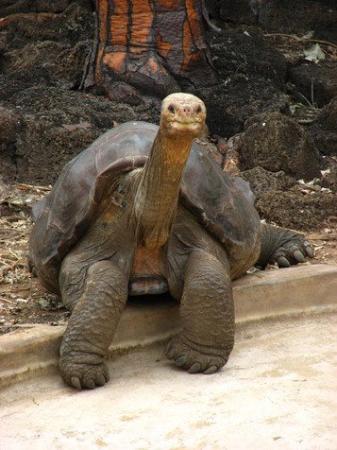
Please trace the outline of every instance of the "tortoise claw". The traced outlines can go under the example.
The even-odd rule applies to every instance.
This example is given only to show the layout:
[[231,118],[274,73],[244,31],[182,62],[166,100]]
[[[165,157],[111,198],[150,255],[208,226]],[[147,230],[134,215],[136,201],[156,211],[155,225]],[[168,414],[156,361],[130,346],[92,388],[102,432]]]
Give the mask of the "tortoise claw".
[[84,383],[84,387],[88,389],[93,389],[97,386],[96,385],[93,379],[88,379],[90,380],[85,380]]
[[82,388],[80,381],[81,380],[77,377],[72,377],[71,380],[71,385],[75,388],[79,390],[83,389]]
[[313,258],[314,256],[314,250],[310,243],[306,241],[304,243],[304,247],[307,255],[309,258]]
[[172,359],[175,354],[175,350],[174,347],[170,341],[169,344],[167,346],[166,351],[165,353],[168,359]]
[[293,252],[293,256],[296,261],[302,263],[304,262],[305,258],[301,251],[300,250],[296,250]]
[[97,377],[96,382],[96,384],[99,386],[104,386],[105,384],[108,380],[103,374],[101,374]]
[[216,373],[219,369],[218,367],[213,365],[214,366],[211,366],[207,369],[204,371],[204,375],[205,374],[207,375]]
[[186,355],[182,355],[175,360],[175,364],[179,367],[181,367],[185,365],[187,361],[187,357]]
[[285,256],[279,256],[281,257],[277,258],[277,263],[279,266],[280,267],[286,267],[284,268],[290,267],[290,264],[288,260]]
[[197,362],[193,364],[188,370],[189,373],[194,374],[192,373],[197,373],[201,371],[201,364],[198,362]]

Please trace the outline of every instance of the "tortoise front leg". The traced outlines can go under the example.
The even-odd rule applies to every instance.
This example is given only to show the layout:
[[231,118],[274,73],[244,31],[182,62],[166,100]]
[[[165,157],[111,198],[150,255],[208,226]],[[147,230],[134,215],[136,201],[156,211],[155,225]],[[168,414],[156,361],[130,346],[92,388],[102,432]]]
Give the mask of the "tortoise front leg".
[[235,328],[234,311],[231,282],[228,269],[214,256],[202,250],[194,250],[189,257],[186,268],[184,289],[181,301],[180,312],[182,323],[182,331],[172,339],[168,346],[166,353],[168,358],[174,360],[176,365],[185,369],[191,373],[202,372],[208,374],[216,372],[226,363],[234,345],[234,332]]
[[[61,345],[59,366],[63,377],[66,383],[78,389],[85,388],[91,389],[105,384],[109,378],[107,369],[104,363],[104,358],[111,343],[127,299],[128,293],[128,277],[113,263],[109,261],[100,261],[93,264],[86,273],[85,286],[73,310]],[[83,284],[79,278],[80,271],[73,270],[71,274],[61,274],[60,280],[65,282],[61,285],[63,301],[67,305],[72,301],[66,297],[74,294],[74,287]]]
[[306,257],[312,258],[314,256],[314,252],[313,248],[303,235],[288,229],[270,225],[271,224],[261,224],[261,250],[259,258],[255,265],[263,268],[268,264],[277,263],[279,267],[288,267],[292,265],[304,262]]

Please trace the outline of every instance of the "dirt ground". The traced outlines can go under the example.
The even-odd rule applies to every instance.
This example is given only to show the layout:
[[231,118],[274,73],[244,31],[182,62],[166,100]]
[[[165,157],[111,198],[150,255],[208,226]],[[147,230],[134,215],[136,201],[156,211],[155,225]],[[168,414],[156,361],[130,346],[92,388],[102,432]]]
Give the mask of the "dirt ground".
[[27,266],[28,239],[32,224],[30,217],[31,204],[46,194],[49,188],[38,188],[27,185],[18,184],[9,191],[6,188],[6,193],[2,189],[2,200],[0,204],[1,215],[0,220],[0,334],[6,333],[23,324],[32,323],[42,323],[57,324],[64,320],[69,315],[59,302],[57,297],[48,293],[30,273]]

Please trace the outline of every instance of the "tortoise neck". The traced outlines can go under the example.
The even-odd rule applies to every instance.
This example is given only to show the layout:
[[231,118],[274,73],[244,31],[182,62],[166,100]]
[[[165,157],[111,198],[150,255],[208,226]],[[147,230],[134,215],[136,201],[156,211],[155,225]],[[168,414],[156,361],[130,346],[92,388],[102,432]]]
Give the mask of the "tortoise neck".
[[161,247],[167,242],[169,235],[171,226],[175,216],[178,202],[181,179],[191,149],[193,138],[188,136],[184,137],[169,136],[160,129],[159,129],[151,150],[150,156],[143,170],[138,187],[135,199],[135,213],[137,222],[138,238],[138,244],[150,248],[156,248]]

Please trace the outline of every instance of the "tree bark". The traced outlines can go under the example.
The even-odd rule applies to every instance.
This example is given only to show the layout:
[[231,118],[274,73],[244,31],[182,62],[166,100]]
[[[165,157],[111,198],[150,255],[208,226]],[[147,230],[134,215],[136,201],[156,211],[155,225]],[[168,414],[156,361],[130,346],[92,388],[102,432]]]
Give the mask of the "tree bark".
[[84,88],[94,85],[102,87],[111,99],[121,100],[125,97],[131,97],[138,94],[153,95],[162,97],[170,93],[184,89],[207,87],[216,83],[216,75],[212,65],[205,35],[204,22],[205,13],[203,0],[96,0],[97,30],[95,45],[84,81]]

